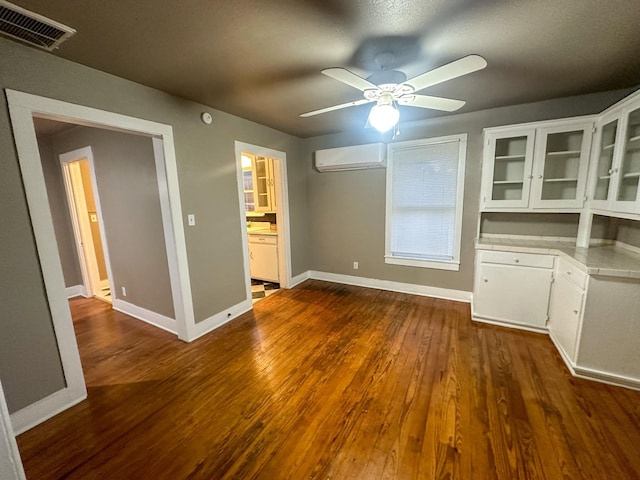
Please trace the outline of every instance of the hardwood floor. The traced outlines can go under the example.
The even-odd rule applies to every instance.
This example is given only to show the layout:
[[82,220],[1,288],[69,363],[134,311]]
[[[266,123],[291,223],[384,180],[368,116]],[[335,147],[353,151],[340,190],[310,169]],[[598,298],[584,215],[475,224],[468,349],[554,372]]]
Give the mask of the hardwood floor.
[[89,394],[88,400],[18,437],[28,479],[450,479],[640,479],[640,393],[571,377],[547,336],[473,323],[466,304],[310,280],[295,289],[282,291],[254,305],[254,310],[190,345],[169,334],[110,310],[108,305],[96,300],[76,299],[71,302]]

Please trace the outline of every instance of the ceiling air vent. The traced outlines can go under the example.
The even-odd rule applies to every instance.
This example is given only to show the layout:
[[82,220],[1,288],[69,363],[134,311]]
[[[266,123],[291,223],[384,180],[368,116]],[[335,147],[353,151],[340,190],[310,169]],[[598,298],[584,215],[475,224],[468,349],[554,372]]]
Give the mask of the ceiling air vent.
[[62,42],[77,32],[75,30],[52,20],[19,7],[4,0],[0,0],[0,33],[25,42],[31,45],[50,51],[58,47]]

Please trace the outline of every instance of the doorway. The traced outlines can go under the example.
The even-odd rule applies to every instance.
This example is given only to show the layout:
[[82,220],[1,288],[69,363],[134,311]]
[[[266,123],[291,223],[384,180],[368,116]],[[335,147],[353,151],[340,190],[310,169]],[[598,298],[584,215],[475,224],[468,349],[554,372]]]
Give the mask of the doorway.
[[11,414],[14,431],[18,434],[85,399],[87,394],[77,343],[69,308],[62,269],[44,179],[33,119],[35,116],[52,120],[118,131],[135,133],[149,136],[152,140],[160,198],[163,234],[165,241],[174,310],[173,329],[181,340],[190,341],[197,337],[186,252],[186,248],[172,127],[167,125],[7,89],[6,94],[24,187],[53,328],[57,343],[66,386],[45,398]]
[[83,282],[82,286],[86,297],[94,297],[108,303],[112,303],[111,291],[112,287],[110,280],[112,278],[103,220],[93,162],[93,153],[91,147],[84,148],[61,154],[59,158],[61,163],[76,247]]
[[291,284],[291,266],[288,191],[286,161],[286,152],[235,141],[239,197],[247,298],[253,300],[259,297],[266,297],[276,285],[280,288],[288,288]]

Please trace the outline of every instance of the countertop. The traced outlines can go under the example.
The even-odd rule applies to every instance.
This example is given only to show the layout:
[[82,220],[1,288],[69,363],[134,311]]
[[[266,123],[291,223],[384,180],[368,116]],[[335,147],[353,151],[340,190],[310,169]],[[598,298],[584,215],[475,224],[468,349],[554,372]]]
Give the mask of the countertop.
[[278,233],[277,230],[273,230],[269,228],[247,228],[247,233],[250,235],[266,235],[277,236]]
[[496,250],[523,253],[545,254],[556,255],[562,257],[590,275],[596,275],[635,278],[640,279],[640,252],[635,249],[613,244],[596,244],[586,248],[575,246],[575,240],[540,239],[517,237],[482,237],[476,240],[476,248],[483,250]]

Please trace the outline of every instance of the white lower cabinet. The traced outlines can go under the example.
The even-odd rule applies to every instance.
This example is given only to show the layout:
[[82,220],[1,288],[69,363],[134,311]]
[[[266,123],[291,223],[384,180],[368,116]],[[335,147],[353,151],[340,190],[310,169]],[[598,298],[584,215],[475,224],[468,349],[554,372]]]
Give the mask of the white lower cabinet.
[[584,288],[587,280],[587,275],[581,272],[564,260],[560,258],[557,263],[555,279],[552,290],[549,313],[549,332],[562,354],[571,364],[575,364],[577,345],[582,318],[584,301],[586,293]]
[[477,258],[475,286],[473,300],[473,316],[475,320],[496,323],[504,323],[522,328],[538,331],[546,331],[546,327],[554,261],[554,256],[493,251],[479,251]]
[[250,268],[251,278],[274,282],[279,282],[277,236],[259,235],[251,234],[249,237],[249,248]]

